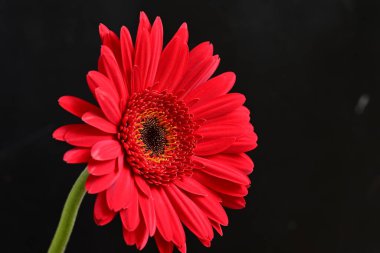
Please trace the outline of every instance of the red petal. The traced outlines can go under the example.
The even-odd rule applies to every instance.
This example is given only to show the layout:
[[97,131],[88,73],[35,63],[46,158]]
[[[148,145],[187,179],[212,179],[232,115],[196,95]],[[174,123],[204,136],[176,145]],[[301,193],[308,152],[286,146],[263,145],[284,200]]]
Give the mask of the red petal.
[[142,72],[138,66],[136,65],[134,65],[132,69],[131,86],[130,85],[131,92],[137,91],[140,90],[143,85],[142,84]]
[[191,198],[192,200],[203,212],[205,214],[211,219],[215,221],[224,226],[228,226],[228,218],[226,213],[222,206],[221,206],[219,202],[214,199],[209,197],[197,196],[192,196]]
[[154,237],[156,242],[159,253],[172,253],[173,251],[173,243],[171,242],[169,242],[163,238],[159,232],[157,232]]
[[136,43],[137,45],[137,40],[140,40],[140,37],[143,30],[146,29],[148,31],[152,30],[151,29],[151,25],[149,20],[145,12],[141,11],[140,14],[139,20],[139,24],[136,39]]
[[129,187],[130,189],[129,199],[130,203],[129,202],[128,208],[120,211],[120,215],[123,225],[126,230],[133,231],[135,230],[140,222],[140,216],[138,198],[138,192],[134,183],[134,179],[129,182],[131,183]]
[[174,37],[168,44],[163,51],[159,64],[156,77],[155,83],[158,82],[157,86],[154,87],[159,91],[166,89],[174,88],[180,80],[182,78],[188,58],[188,48],[187,44],[177,37]]
[[176,245],[177,248],[179,252],[184,253],[188,252],[187,251],[187,246],[185,241],[182,245]]
[[94,207],[94,219],[96,224],[100,226],[106,225],[107,224],[111,221],[112,221],[115,215],[115,212],[114,212],[108,208],[106,201],[105,193],[103,192],[102,192],[97,195],[97,196]]
[[136,44],[133,68],[138,68],[139,76],[136,80],[132,72],[132,79],[134,79],[134,83],[131,87],[131,93],[142,90],[145,86],[145,80],[148,69],[149,71],[150,53],[150,42],[149,33],[151,29],[151,26],[148,18],[144,12],[140,12],[140,20],[137,32],[136,41],[135,46]]
[[70,144],[75,146],[86,147],[90,147],[94,145],[96,143],[103,140],[108,140],[112,138],[111,136],[92,127],[88,125],[82,124],[74,124],[70,125],[67,125],[66,129],[65,127],[66,132],[64,136],[65,141]]
[[219,64],[220,60],[219,56],[217,55],[216,55],[205,59],[200,63],[196,65],[191,67],[189,66],[186,71],[186,73],[181,81],[175,90],[175,92],[179,91],[179,89],[185,89],[185,95],[199,85],[205,82],[210,78],[217,68]]
[[208,140],[200,140],[198,144],[197,142],[195,149],[194,150],[194,154],[203,156],[206,155],[210,155],[219,153],[225,150],[231,145],[235,142],[236,138],[234,137],[227,137],[225,138],[214,139]]
[[107,36],[107,35],[109,31],[109,30],[104,24],[100,23],[98,29],[99,27],[99,34],[102,41],[103,41],[104,37]]
[[205,122],[195,133],[203,137],[203,139],[213,139],[217,138],[217,139],[225,137],[237,137],[241,136],[244,132],[241,130],[244,129],[244,125],[240,124],[225,124],[211,123]]
[[237,197],[225,196],[221,195],[223,202],[222,200],[222,205],[228,208],[233,209],[241,209],[245,207],[246,206],[246,202],[244,198],[242,197]]
[[127,245],[132,245],[136,244],[136,246],[138,250],[142,250],[145,246],[148,240],[149,235],[148,230],[145,225],[142,219],[139,225],[135,231],[129,231],[125,229],[123,229],[123,236],[125,241]]
[[200,182],[200,183],[209,188],[215,192],[220,193],[231,196],[242,197],[246,196],[248,192],[247,186],[235,183],[222,179],[200,172],[195,172],[193,175],[194,178]]
[[223,232],[221,227],[220,224],[212,220],[210,220],[211,223],[213,227],[218,233],[220,236],[223,236]]
[[[128,94],[121,70],[121,69],[113,53],[110,48],[106,46],[102,46],[101,49],[101,53],[99,61],[99,71],[103,73],[105,75],[111,80],[119,94],[120,100],[125,102],[128,95]],[[124,108],[126,104],[122,104],[121,107]]]
[[123,66],[120,64],[122,63],[121,58],[120,42],[118,36],[112,31],[108,29],[105,25],[101,24],[99,26],[99,31],[100,37],[102,41],[102,44],[110,48],[112,52],[117,60],[119,64],[119,66]]
[[129,207],[127,206],[130,202],[129,199],[131,190],[127,187],[130,187],[130,181],[132,180],[131,175],[129,171],[129,169],[123,168],[118,168],[121,170],[118,178],[116,182],[110,187],[107,190],[106,197],[107,195],[107,201],[108,205],[111,210],[118,211],[124,208],[125,208]]
[[131,93],[142,91],[148,84],[147,85],[145,81],[148,73],[150,63],[151,51],[151,46],[150,42],[149,33],[145,28],[141,32],[140,38],[136,43],[136,50],[134,63],[134,67],[137,67],[139,70],[141,75],[141,79],[139,83],[139,86],[135,86]]
[[54,131],[52,135],[54,139],[61,141],[65,141],[65,138],[64,138],[67,132],[71,130],[72,128],[76,128],[77,126],[81,126],[84,124],[68,124],[70,125],[65,125],[58,128]]
[[86,182],[86,190],[91,194],[98,193],[105,190],[111,186],[117,179],[119,175],[120,169],[119,171],[116,167],[115,170],[108,174],[103,176],[94,176],[90,174]]
[[[186,242],[185,233],[182,225],[177,213],[165,192],[163,187],[159,188],[152,188],[152,191],[156,191],[155,193],[151,193],[155,195],[154,201],[160,201],[160,203],[153,202],[156,204],[161,205],[162,205],[163,209],[158,211],[156,207],[156,212],[160,212],[160,218],[166,222],[166,226],[171,227],[172,232],[173,236],[172,240],[179,249],[181,252],[186,251]],[[167,219],[164,220],[163,216],[162,216],[161,212],[166,212],[168,216]],[[169,228],[164,228],[167,229]]]
[[102,161],[107,160],[115,159],[116,158],[120,155],[122,154],[122,149],[119,142],[115,140],[104,140],[106,141],[101,141],[96,143],[91,149],[91,156],[96,160]]
[[85,148],[75,148],[68,151],[64,154],[63,160],[67,162],[67,163],[71,163],[75,164],[76,163],[87,163],[90,157],[90,150]]
[[100,109],[94,105],[86,101],[76,97],[72,96],[62,96],[58,101],[59,105],[64,109],[69,112],[78,117],[82,117],[83,114],[90,111],[91,112],[95,112],[100,113]]
[[235,74],[232,72],[226,72],[215,77],[200,85],[188,93],[185,98],[184,97],[185,102],[189,102],[195,98],[199,98],[202,103],[204,103],[219,96],[226,94],[230,91],[233,86],[235,82],[236,78]]
[[121,113],[118,103],[117,105],[113,99],[106,95],[108,94],[100,88],[97,88],[95,91],[96,97],[99,104],[106,117],[115,125],[116,125],[120,122],[121,118]]
[[245,107],[241,106],[226,115],[222,115],[216,118],[210,119],[209,119],[205,122],[208,124],[242,124],[246,123],[251,124],[249,123],[250,119],[250,114],[249,110]]
[[95,176],[99,176],[107,174],[112,172],[115,168],[115,160],[101,161],[90,159],[87,169],[89,173]]
[[136,184],[138,187],[147,198],[151,197],[151,192],[150,187],[147,183],[141,176],[137,175],[136,174],[134,178],[136,183]]
[[248,135],[246,135],[239,138],[227,149],[223,152],[230,153],[236,153],[247,152],[256,148],[257,146],[257,135],[253,132],[252,132]]
[[198,64],[204,59],[213,55],[213,45],[209,42],[207,41],[199,44],[190,51],[189,62],[188,64],[189,68],[190,68],[197,65]]
[[210,156],[206,158],[214,161],[237,169],[247,175],[251,173],[253,171],[254,165],[250,157],[244,153],[230,153],[226,154],[218,154]]
[[170,242],[173,238],[173,232],[171,224],[171,218],[169,213],[162,198],[160,193],[156,188],[152,188],[152,194],[154,201],[153,200],[156,217],[157,227],[159,231],[155,233],[161,233],[165,240]]
[[154,207],[152,202],[152,198],[148,198],[140,194],[139,195],[139,202],[141,211],[146,225],[149,231],[150,236],[153,236],[156,230],[156,217]]
[[181,39],[180,40],[186,43],[188,42],[188,36],[189,38],[188,32],[188,28],[186,23],[185,22],[181,24],[181,25],[173,37],[177,37]]
[[237,170],[220,163],[204,158],[199,157],[195,155],[192,159],[192,160],[201,164],[203,164],[204,168],[205,169],[201,169],[201,171],[208,174],[218,178],[225,179],[225,180],[234,182],[239,184],[248,185],[250,184],[250,181],[248,177]]
[[208,190],[203,187],[199,182],[195,180],[191,177],[185,177],[181,180],[177,180],[174,182],[176,186],[187,192],[191,193],[195,195],[204,196],[208,196],[209,193]]
[[234,110],[240,106],[246,101],[244,95],[237,93],[230,93],[225,95],[224,95],[212,100],[205,104],[199,106],[198,107],[196,103],[189,111],[193,114],[195,119],[203,118],[208,119],[215,118],[219,116],[224,115]]
[[213,233],[211,225],[207,218],[201,210],[196,206],[194,202],[190,199],[175,186],[171,185],[165,189],[167,194],[176,210],[178,215],[183,223],[199,238],[202,243],[205,243],[205,241],[211,241],[213,237]]
[[87,112],[82,116],[82,120],[88,124],[104,132],[109,133],[113,133],[113,134],[117,133],[117,129],[116,126],[97,114],[96,114],[92,112]]
[[[129,30],[124,25],[121,29],[120,34],[122,58],[125,77],[127,87],[127,91],[130,85],[131,79],[131,73],[133,64],[134,54],[134,50],[131,36]],[[130,91],[129,89],[129,93],[130,95]]]
[[113,100],[115,104],[119,104],[120,103],[120,99],[117,91],[116,88],[110,79],[101,73],[97,71],[89,71],[86,77],[87,82],[89,87],[95,98],[96,98],[96,96],[95,92],[96,88],[100,88],[103,91]]
[[163,29],[161,20],[158,16],[155,21],[151,30],[150,36],[151,54],[151,59],[150,64],[145,83],[146,83],[146,86],[152,86],[154,83],[155,78],[161,54],[163,42]]

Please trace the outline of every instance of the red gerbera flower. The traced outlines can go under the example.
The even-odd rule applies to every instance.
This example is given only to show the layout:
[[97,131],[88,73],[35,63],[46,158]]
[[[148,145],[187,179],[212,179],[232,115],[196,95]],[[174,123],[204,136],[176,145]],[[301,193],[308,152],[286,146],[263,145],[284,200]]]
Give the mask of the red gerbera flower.
[[211,78],[219,63],[219,55],[213,55],[213,46],[207,41],[189,51],[187,24],[183,24],[163,50],[163,29],[159,16],[152,25],[142,11],[135,46],[126,27],[121,27],[120,38],[102,24],[99,28],[102,44],[98,71],[90,71],[87,76],[88,85],[99,106],[94,105],[76,97],[64,96],[59,99],[59,104],[67,111],[82,119],[85,124],[71,124],[58,128],[53,135],[55,139],[67,142],[76,147],[65,153],[64,160],[69,163],[87,163],[89,175],[86,184],[87,193],[97,194],[94,210],[95,222],[99,225],[107,225],[117,214],[121,217],[125,242],[129,245],[136,245],[139,250],[143,249],[149,237],[154,237],[160,252],[172,252],[174,244],[181,252],[186,252],[186,243],[183,225],[196,235],[204,246],[209,246],[213,236],[213,228],[222,235],[221,225],[226,226],[228,219],[223,207],[237,209],[245,207],[244,197],[250,184],[248,176],[253,170],[253,164],[250,158],[244,153],[256,147],[257,137],[250,122],[249,110],[243,106],[246,97],[237,93],[228,93],[234,84],[236,76],[230,71]]

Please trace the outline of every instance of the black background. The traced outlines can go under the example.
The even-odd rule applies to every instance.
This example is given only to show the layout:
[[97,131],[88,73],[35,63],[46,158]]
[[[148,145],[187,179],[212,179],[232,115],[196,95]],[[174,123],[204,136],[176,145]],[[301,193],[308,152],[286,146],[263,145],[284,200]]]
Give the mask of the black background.
[[[121,25],[127,25],[135,33],[139,11],[144,9],[152,21],[157,14],[163,18],[166,42],[184,20],[189,23],[191,47],[205,40],[211,40],[222,60],[218,73],[228,70],[236,71],[238,78],[234,90],[247,95],[247,105],[253,112],[252,121],[259,136],[259,148],[251,153],[256,166],[251,178],[253,182],[245,209],[229,212],[230,226],[225,228],[223,237],[216,236],[210,249],[205,248],[188,232],[188,252],[285,252],[289,253],[380,252],[380,119],[380,1],[352,0],[316,0],[152,1],[141,0],[99,1],[22,1],[0,0],[0,86],[1,133],[0,138],[0,198],[1,252],[45,252],[54,233],[64,200],[84,165],[67,165],[62,160],[62,155],[70,146],[52,140],[51,132],[59,126],[76,120],[57,106],[57,99],[62,95],[70,94],[91,100],[85,81],[86,72],[96,67],[100,46],[97,28],[100,21],[118,32]],[[92,220],[94,196],[85,197],[67,252],[137,252],[134,247],[128,247],[123,243],[120,220],[104,227],[97,227]],[[154,243],[151,239],[144,252],[157,252]]]

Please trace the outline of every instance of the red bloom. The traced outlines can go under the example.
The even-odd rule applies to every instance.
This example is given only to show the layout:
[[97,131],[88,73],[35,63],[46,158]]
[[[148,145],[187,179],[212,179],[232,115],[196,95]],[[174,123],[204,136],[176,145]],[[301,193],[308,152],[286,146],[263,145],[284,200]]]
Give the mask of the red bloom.
[[244,153],[256,147],[257,137],[250,122],[249,110],[243,106],[246,97],[237,93],[228,93],[234,84],[236,76],[230,71],[211,78],[219,63],[219,55],[213,55],[213,46],[207,41],[188,51],[188,28],[184,23],[163,50],[163,27],[158,16],[152,26],[145,14],[141,12],[135,47],[127,27],[122,27],[119,37],[103,25],[99,27],[102,44],[98,71],[90,71],[87,76],[88,85],[99,106],[93,105],[76,97],[64,96],[59,99],[59,104],[67,111],[82,119],[85,124],[71,124],[58,128],[53,135],[55,139],[67,142],[76,147],[65,153],[64,160],[69,163],[87,163],[89,175],[86,185],[88,193],[97,194],[94,210],[95,222],[99,225],[107,225],[118,213],[122,221],[125,242],[129,245],[135,244],[139,250],[143,249],[150,236],[155,238],[160,252],[172,252],[174,244],[181,252],[187,251],[183,224],[198,237],[202,244],[209,247],[213,236],[213,228],[222,235],[221,225],[226,226],[228,219],[223,207],[237,209],[245,207],[244,197],[250,184],[248,176],[253,170],[253,164],[250,158]]

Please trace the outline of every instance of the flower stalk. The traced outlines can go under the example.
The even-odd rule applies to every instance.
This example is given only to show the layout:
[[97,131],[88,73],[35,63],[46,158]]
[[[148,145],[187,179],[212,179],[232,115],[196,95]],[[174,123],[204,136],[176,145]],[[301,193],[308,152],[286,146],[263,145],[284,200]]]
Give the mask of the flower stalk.
[[75,222],[78,212],[80,205],[86,192],[85,187],[85,183],[88,176],[87,167],[80,175],[74,184],[69,194],[64,206],[59,223],[52,241],[49,248],[48,253],[60,253],[64,252],[67,244],[70,238]]

